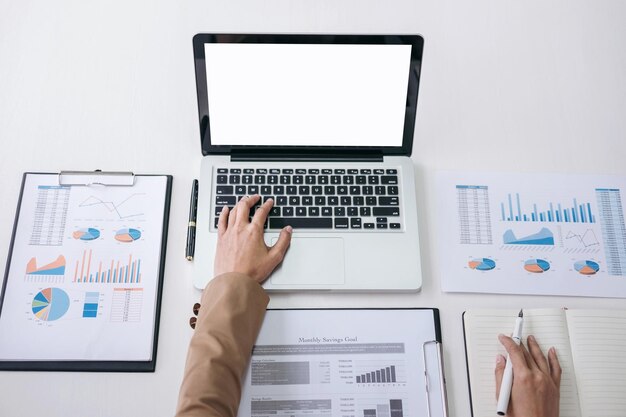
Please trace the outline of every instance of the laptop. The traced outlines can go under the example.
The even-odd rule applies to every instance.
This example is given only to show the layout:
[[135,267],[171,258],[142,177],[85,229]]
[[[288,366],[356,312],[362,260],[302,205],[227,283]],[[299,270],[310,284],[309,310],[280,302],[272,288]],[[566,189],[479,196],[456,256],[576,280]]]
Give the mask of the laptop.
[[263,201],[272,198],[275,204],[265,226],[266,245],[274,245],[283,226],[291,225],[294,230],[290,247],[283,262],[263,285],[269,291],[313,290],[350,291],[418,291],[422,283],[414,170],[411,158],[423,45],[422,36],[411,35],[197,34],[193,40],[202,153],[193,284],[202,290],[213,276],[213,261],[217,239],[217,219],[224,205],[231,207],[245,195],[261,194]]

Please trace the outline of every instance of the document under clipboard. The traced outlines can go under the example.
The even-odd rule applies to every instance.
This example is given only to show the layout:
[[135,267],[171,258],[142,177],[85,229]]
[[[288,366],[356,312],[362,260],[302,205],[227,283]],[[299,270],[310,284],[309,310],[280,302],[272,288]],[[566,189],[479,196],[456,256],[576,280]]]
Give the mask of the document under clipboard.
[[25,173],[23,177],[0,302],[0,369],[11,370],[84,371],[154,371],[155,367],[172,179],[169,175],[136,175],[132,172],[80,171],[63,171],[59,173]]
[[447,416],[447,402],[439,314],[438,309],[395,308],[391,309],[269,309],[256,342],[245,378],[239,412],[241,416],[289,413],[293,415],[352,415],[360,417],[380,417]]

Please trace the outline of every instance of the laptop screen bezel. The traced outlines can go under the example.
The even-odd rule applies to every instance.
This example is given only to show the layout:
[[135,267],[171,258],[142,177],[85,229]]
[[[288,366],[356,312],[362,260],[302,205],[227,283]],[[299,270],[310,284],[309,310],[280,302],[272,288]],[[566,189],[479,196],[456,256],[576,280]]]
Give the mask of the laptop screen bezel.
[[[228,155],[238,151],[250,153],[280,156],[281,155],[305,155],[313,153],[323,156],[342,156],[348,158],[352,155],[403,155],[410,156],[412,151],[423,49],[423,38],[419,35],[376,35],[280,34],[212,34],[202,33],[194,36],[193,43],[198,106],[201,146],[203,155]],[[205,56],[205,43],[254,43],[287,44],[376,44],[411,45],[411,53],[402,142],[402,146],[299,146],[215,145],[211,145],[210,125]]]

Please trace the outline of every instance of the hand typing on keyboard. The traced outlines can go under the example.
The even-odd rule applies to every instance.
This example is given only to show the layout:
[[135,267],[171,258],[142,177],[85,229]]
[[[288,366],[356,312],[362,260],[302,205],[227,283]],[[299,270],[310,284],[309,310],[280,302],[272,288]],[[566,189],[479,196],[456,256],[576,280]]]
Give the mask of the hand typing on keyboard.
[[282,261],[291,241],[292,228],[288,225],[281,230],[279,238],[275,245],[271,247],[266,246],[263,236],[264,225],[273,206],[273,200],[269,199],[256,209],[254,215],[250,221],[250,210],[262,199],[258,194],[251,197],[246,196],[235,205],[231,212],[226,205],[221,211],[218,223],[218,237],[214,268],[215,276],[229,272],[237,272],[245,274],[262,283]]
[[295,229],[306,229],[318,231],[367,232],[389,231],[402,232],[402,227],[400,182],[397,169],[341,168],[281,168],[217,168],[214,198],[214,225],[217,229],[218,217],[224,206],[232,207],[245,195],[260,194],[263,202],[269,199],[275,200],[264,227],[269,230],[281,229],[289,224]]

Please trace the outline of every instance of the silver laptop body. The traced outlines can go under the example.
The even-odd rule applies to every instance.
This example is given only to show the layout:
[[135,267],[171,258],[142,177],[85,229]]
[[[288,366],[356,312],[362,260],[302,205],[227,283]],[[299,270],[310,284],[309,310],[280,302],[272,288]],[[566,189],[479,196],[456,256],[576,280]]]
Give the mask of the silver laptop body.
[[242,196],[255,194],[274,199],[275,207],[266,224],[265,242],[274,245],[283,226],[292,225],[294,231],[291,244],[284,261],[264,284],[266,290],[418,291],[422,283],[416,202],[416,188],[411,155],[423,44],[423,39],[416,35],[281,35],[199,34],[193,38],[203,159],[200,178],[194,274],[194,285],[202,290],[213,276],[213,265],[217,236],[216,220],[223,206],[232,207]]

